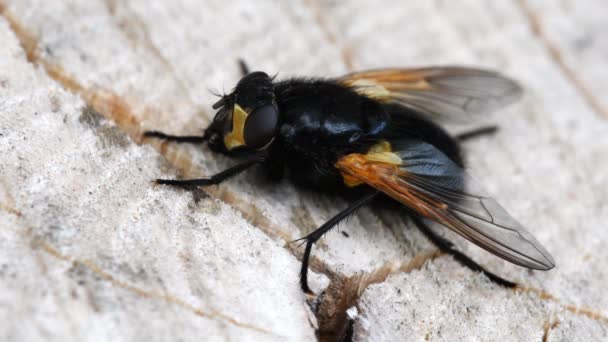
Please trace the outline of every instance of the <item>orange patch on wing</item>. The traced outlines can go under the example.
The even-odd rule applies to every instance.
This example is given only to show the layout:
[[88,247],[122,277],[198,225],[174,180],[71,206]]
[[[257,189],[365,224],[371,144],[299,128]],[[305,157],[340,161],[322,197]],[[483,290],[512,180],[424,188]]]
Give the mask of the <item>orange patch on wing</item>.
[[411,90],[428,90],[433,87],[426,79],[429,75],[428,71],[416,70],[409,70],[407,71],[396,69],[383,70],[364,72],[347,75],[339,81],[345,85],[351,87],[360,94],[380,101],[386,101],[391,100],[396,92]]
[[392,148],[389,142],[385,140],[383,140],[372,146],[366,154],[350,154],[343,157],[334,165],[339,169],[343,178],[345,185],[349,187],[354,187],[366,183],[365,179],[358,176],[342,170],[341,167],[348,165],[361,165],[369,163],[383,164],[396,166],[401,165],[402,161],[400,157],[392,152]]
[[[392,157],[384,161],[380,161],[374,157],[382,153],[373,152],[366,154],[350,154],[341,158],[335,165],[340,172],[347,186],[359,185],[364,183],[388,195],[398,201],[415,210],[426,217],[437,217],[437,208],[442,208],[446,205],[436,201],[413,188],[404,180],[408,175],[407,171],[401,168],[402,164],[397,164],[390,162]],[[385,154],[390,154],[399,157],[391,152],[381,152]]]

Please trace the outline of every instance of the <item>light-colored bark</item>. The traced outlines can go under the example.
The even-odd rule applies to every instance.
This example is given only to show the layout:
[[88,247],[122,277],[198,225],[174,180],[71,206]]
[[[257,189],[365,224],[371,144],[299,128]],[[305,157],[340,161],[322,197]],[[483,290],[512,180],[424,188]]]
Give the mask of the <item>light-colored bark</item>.
[[[608,338],[608,298],[604,294],[607,283],[608,201],[608,103],[602,93],[608,81],[605,65],[608,48],[605,1],[380,1],[326,2],[304,1],[61,1],[0,1],[0,299],[1,336],[3,340],[216,340],[310,340],[340,336],[348,325],[346,310],[354,323],[354,340],[540,340],[600,340]],[[258,172],[251,172],[205,191],[190,192],[151,186],[150,179],[209,175],[232,163],[197,146],[178,146],[140,139],[142,130],[155,129],[178,134],[199,134],[212,117],[213,92],[229,91],[238,79],[236,58],[244,57],[251,66],[279,76],[336,76],[349,71],[376,67],[433,64],[468,64],[498,69],[518,79],[528,90],[525,100],[493,118],[500,126],[499,134],[465,143],[470,172],[554,254],[558,267],[548,272],[531,272],[506,263],[455,237],[460,248],[489,268],[524,285],[517,291],[500,288],[439,252],[397,212],[363,209],[327,236],[313,249],[313,289],[326,295],[312,300],[316,317],[298,286],[300,247],[287,243],[308,233],[346,205],[344,201],[298,189],[286,182],[269,185]]]

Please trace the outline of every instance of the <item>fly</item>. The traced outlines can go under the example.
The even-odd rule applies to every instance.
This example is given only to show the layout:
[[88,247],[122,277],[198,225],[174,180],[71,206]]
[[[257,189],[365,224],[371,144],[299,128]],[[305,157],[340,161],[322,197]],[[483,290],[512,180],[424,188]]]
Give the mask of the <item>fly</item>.
[[503,286],[516,286],[511,282],[493,274],[454,248],[453,244],[432,230],[427,224],[428,220],[441,224],[488,251],[514,264],[537,270],[548,270],[556,266],[552,256],[528,231],[465,173],[460,141],[495,131],[495,127],[484,128],[454,136],[447,133],[440,125],[457,122],[468,123],[515,102],[523,92],[516,82],[493,71],[462,67],[434,67],[410,69],[383,69],[353,73],[334,79],[290,79],[278,81],[261,71],[251,72],[241,63],[244,75],[230,94],[222,96],[212,107],[218,111],[202,136],[174,136],[155,131],[145,132],[145,136],[186,143],[207,143],[211,151],[234,157],[241,162],[206,179],[173,180],[157,179],[156,183],[180,187],[203,186],[217,184],[256,165],[263,165],[270,179],[277,181],[285,176],[300,185],[323,192],[341,194],[350,199],[351,204],[316,230],[301,239],[306,243],[300,275],[301,290],[312,294],[307,281],[308,266],[313,244],[342,220],[364,205],[397,203],[422,232],[442,250],[451,254],[466,266],[487,275],[490,279]]

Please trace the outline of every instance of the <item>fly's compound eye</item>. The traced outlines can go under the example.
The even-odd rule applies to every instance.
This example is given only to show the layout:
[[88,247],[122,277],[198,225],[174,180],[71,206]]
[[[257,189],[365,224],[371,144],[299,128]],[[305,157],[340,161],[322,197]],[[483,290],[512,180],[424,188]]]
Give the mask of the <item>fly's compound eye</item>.
[[261,148],[268,144],[275,136],[279,118],[279,113],[278,108],[274,105],[266,105],[256,109],[248,115],[244,127],[243,135],[245,143],[247,147],[256,149]]

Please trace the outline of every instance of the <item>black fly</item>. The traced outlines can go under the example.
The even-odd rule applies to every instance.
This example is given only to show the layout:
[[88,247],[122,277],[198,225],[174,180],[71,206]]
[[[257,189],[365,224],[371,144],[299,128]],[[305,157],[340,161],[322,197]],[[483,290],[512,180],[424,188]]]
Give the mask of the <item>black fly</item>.
[[335,79],[292,79],[276,81],[263,72],[249,72],[243,62],[241,66],[245,75],[230,94],[222,96],[212,107],[219,111],[202,136],[173,136],[154,131],[144,133],[148,137],[155,137],[177,142],[207,143],[212,151],[240,158],[240,163],[207,179],[175,180],[158,179],[156,183],[184,187],[217,184],[257,164],[263,165],[269,177],[277,181],[285,175],[298,184],[324,192],[345,194],[352,201],[349,206],[303,239],[306,243],[301,270],[301,288],[311,294],[307,281],[308,264],[313,244],[335,225],[361,207],[373,203],[398,203],[425,235],[441,249],[451,254],[469,268],[483,272],[492,280],[504,286],[515,285],[483,269],[428,226],[425,220],[431,220],[453,230],[472,242],[494,254],[517,265],[539,270],[548,270],[554,267],[554,260],[544,247],[495,201],[474,184],[465,172],[459,141],[478,135],[492,132],[494,128],[482,129],[453,137],[437,124],[449,122],[471,122],[477,116],[490,113],[515,101],[521,94],[521,88],[513,81],[495,72],[461,67],[436,67],[413,69],[386,69],[354,73]]

